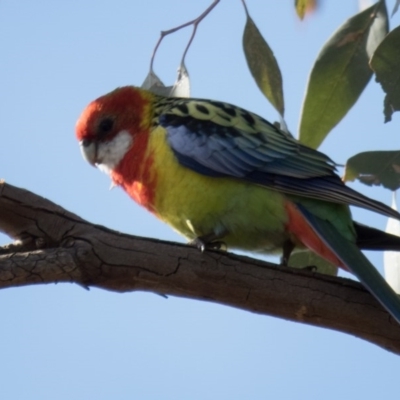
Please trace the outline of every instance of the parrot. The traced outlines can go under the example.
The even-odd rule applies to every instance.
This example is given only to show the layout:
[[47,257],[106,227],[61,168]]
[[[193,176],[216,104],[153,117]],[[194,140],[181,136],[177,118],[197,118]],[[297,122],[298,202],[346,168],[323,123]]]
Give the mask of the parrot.
[[400,215],[397,211],[346,186],[337,173],[337,164],[323,153],[302,144],[289,133],[256,114],[225,102],[193,98],[165,97],[134,86],[124,86],[116,89],[91,102],[83,111],[76,124],[76,137],[85,160],[110,176],[113,185],[121,186],[133,200],[170,226],[201,250],[226,248],[269,254],[282,254],[281,263],[287,265],[292,252],[308,249],[335,265],[353,273],[399,324],[400,322],[400,299],[360,249],[400,250],[400,238],[353,221],[349,206],[356,206],[400,220]]

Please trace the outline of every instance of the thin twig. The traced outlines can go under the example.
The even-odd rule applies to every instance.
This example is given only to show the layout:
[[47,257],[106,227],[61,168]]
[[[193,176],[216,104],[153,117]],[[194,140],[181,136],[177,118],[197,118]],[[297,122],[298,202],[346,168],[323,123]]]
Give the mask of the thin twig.
[[188,26],[193,25],[193,31],[191,36],[182,56],[181,65],[183,64],[187,53],[196,33],[197,27],[199,24],[212,10],[221,0],[214,0],[213,2],[200,16],[193,20],[183,24],[179,26],[166,31],[162,31],[159,39],[155,47],[151,58],[150,67],[150,71],[153,72],[154,59],[159,46],[164,38],[164,37],[177,31]]
[[247,6],[245,0],[241,0],[245,10],[246,16],[249,17],[249,14]]

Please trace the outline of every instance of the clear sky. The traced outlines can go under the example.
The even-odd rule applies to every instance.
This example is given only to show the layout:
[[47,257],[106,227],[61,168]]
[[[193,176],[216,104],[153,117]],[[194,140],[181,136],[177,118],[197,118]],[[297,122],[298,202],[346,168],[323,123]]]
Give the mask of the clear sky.
[[[171,297],[167,299],[148,293],[119,294],[96,289],[87,291],[71,283],[0,290],[0,386],[3,399],[220,399],[297,399],[398,398],[400,358],[371,344],[345,334],[258,315],[215,304]],[[88,102],[118,86],[142,83],[148,71],[150,57],[160,32],[197,17],[212,0],[146,0],[23,1],[2,0],[0,4],[1,116],[0,177],[14,185],[26,188],[46,197],[88,220],[121,231],[137,235],[183,241],[180,237],[130,200],[120,189],[109,190],[109,178],[87,164],[81,157],[74,135],[75,120]],[[201,25],[187,59],[193,96],[225,100],[256,112],[273,121],[278,117],[258,90],[247,69],[241,46],[245,17],[240,0],[224,0]],[[286,103],[286,120],[292,132],[296,132],[308,74],[321,46],[343,21],[358,11],[357,0],[326,1],[318,13],[302,23],[294,16],[293,1],[248,0],[249,11],[274,51],[282,70]],[[383,125],[383,95],[379,86],[372,80],[361,99],[320,148],[340,164],[359,151],[398,148],[399,115],[389,124]],[[165,39],[156,60],[155,70],[166,83],[173,83],[182,52],[190,33],[188,28]],[[355,209],[355,219],[384,229],[386,219]],[[385,189],[351,185],[376,199],[389,203],[391,194]],[[374,264],[382,271],[382,253],[370,255]],[[400,23],[399,13],[391,21],[392,27]],[[0,243],[8,243],[8,238],[1,235]]]

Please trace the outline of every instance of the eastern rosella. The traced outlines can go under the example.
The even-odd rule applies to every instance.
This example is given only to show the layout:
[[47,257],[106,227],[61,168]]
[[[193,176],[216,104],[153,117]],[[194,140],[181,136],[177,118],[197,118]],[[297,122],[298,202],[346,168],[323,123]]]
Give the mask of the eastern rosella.
[[[129,86],[116,89],[89,104],[77,121],[76,132],[83,155],[88,162],[109,174],[114,184],[119,185],[137,202],[201,248],[210,246],[221,240],[229,248],[270,253],[283,252],[282,262],[286,264],[293,248],[307,248],[333,263],[354,273],[400,324],[400,300],[358,248],[386,248],[388,236],[380,231],[357,224],[352,221],[349,205],[359,206],[400,220],[400,214],[381,203],[367,197],[346,186],[335,172],[335,163],[324,154],[301,144],[294,138],[259,116],[230,104],[210,100],[163,97],[138,88]],[[387,248],[399,248],[398,239],[394,239],[395,244]]]

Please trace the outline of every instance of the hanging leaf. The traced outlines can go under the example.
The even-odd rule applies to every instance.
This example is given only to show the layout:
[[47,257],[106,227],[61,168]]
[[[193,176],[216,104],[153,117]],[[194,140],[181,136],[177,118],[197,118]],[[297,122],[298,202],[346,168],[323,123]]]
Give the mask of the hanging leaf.
[[318,0],[295,0],[295,5],[297,14],[302,21],[304,19],[305,15],[310,14],[317,8],[318,4]]
[[400,111],[400,27],[397,27],[387,35],[385,39],[380,44],[373,55],[370,64],[376,75],[376,80],[381,83],[382,87],[386,94],[384,102],[384,110],[385,122],[391,121],[392,115],[394,111]]
[[392,14],[391,12],[391,17],[393,17],[393,16],[398,10],[400,4],[400,0],[396,0],[396,2],[393,9]]
[[141,86],[142,89],[148,90],[155,94],[156,94],[168,97],[190,97],[190,82],[188,72],[184,64],[181,64],[178,70],[177,75],[177,79],[173,86],[165,86],[159,77],[151,70],[149,72]]
[[316,271],[317,272],[329,275],[337,276],[338,268],[329,262],[310,251],[305,250],[298,252],[292,254],[289,259],[289,266],[296,268],[302,268],[315,267]]
[[299,137],[301,142],[311,147],[316,148],[320,145],[332,128],[342,119],[357,100],[372,76],[372,72],[368,64],[369,59],[388,31],[387,12],[384,2],[379,2],[373,6],[363,11],[346,21],[333,35],[324,46],[318,56],[310,75],[302,110]]
[[349,159],[346,164],[344,178],[345,181],[353,181],[356,179],[365,184],[370,186],[375,185],[381,185],[391,190],[397,190],[400,186],[400,151],[371,151],[357,154]]
[[148,90],[153,93],[159,95],[168,96],[172,88],[172,86],[166,87],[159,77],[155,74],[153,70],[150,70],[144,81],[141,86],[142,89]]
[[188,72],[184,63],[182,63],[178,69],[177,79],[175,83],[171,89],[169,95],[169,97],[190,97],[190,83],[189,76]]
[[245,55],[249,69],[259,88],[265,96],[283,117],[284,113],[284,103],[282,83],[282,76],[276,59],[270,47],[264,39],[251,17],[247,13],[247,20],[243,36],[243,46]]
[[[383,255],[384,259],[384,272],[385,278],[388,283],[393,289],[396,293],[400,294],[400,253],[396,251],[385,251]],[[400,236],[400,221],[389,217],[385,232],[399,236]],[[393,192],[392,203],[392,208],[397,210],[396,199],[396,194],[397,193]]]

